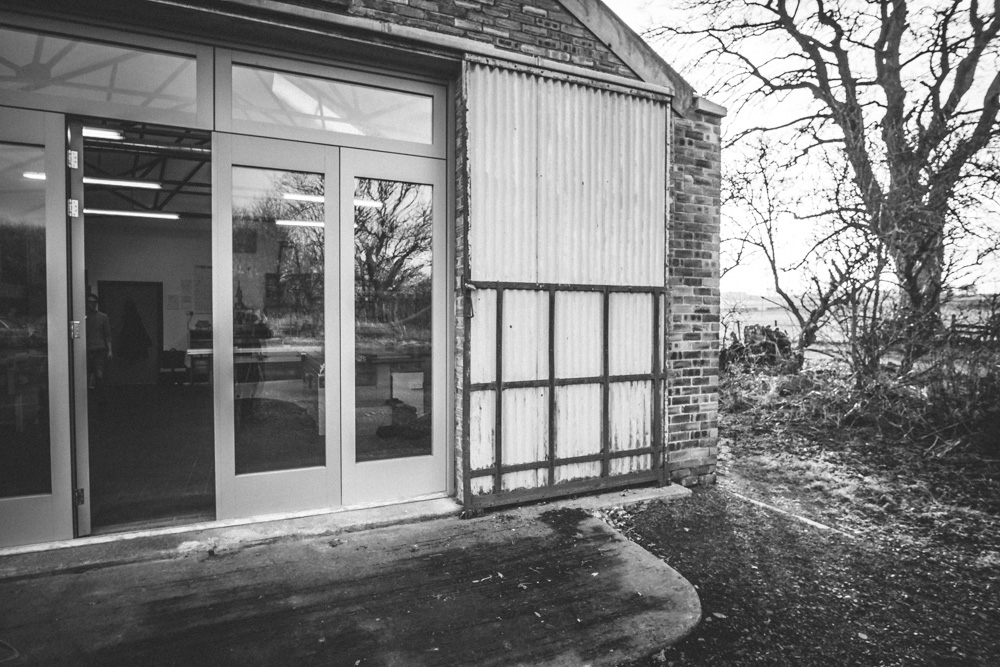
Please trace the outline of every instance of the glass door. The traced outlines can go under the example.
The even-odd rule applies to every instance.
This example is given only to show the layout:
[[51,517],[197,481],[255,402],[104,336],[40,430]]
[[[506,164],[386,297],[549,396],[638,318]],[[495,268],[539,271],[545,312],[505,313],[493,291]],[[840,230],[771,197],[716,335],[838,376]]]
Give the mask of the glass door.
[[338,349],[341,340],[336,315],[340,306],[337,289],[338,263],[338,149],[334,147],[216,134],[216,254],[220,283],[215,290],[218,336],[213,366],[218,398],[216,407],[218,514],[220,519],[291,512],[340,505],[340,374],[336,361],[328,363],[326,349]]
[[446,257],[444,161],[342,148],[341,177],[341,290],[341,327],[345,335],[341,351],[344,405],[342,429],[345,504],[353,505],[413,498],[447,491],[447,366]]
[[70,444],[69,348],[64,337],[69,332],[66,269],[65,127],[62,115],[0,108],[0,547],[72,538],[73,532],[71,451]]

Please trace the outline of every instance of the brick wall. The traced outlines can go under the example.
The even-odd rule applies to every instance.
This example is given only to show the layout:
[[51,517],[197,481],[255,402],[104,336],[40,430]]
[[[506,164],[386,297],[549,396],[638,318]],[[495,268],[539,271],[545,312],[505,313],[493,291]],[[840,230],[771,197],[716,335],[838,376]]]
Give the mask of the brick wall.
[[[527,2],[515,0],[352,0],[346,10],[348,14],[490,43],[501,49],[561,62],[629,78],[638,78],[623,61],[555,0],[531,0]],[[345,13],[344,0],[320,0],[315,3],[334,12]]]
[[455,186],[454,256],[455,268],[454,300],[455,342],[452,352],[455,359],[454,374],[455,430],[454,434],[455,454],[455,488],[460,499],[469,495],[465,486],[468,482],[467,471],[469,463],[464,428],[464,416],[469,408],[469,397],[466,388],[469,379],[465,360],[468,356],[470,342],[467,337],[464,279],[466,275],[469,196],[467,102],[467,76],[464,71],[462,77],[454,88],[455,146],[454,182]]
[[667,427],[668,435],[667,472],[673,480],[687,486],[714,482],[718,439],[718,368],[720,305],[719,272],[720,188],[721,184],[720,117],[707,113],[692,111],[687,118],[674,118],[670,194],[669,266],[670,314],[672,325],[669,330]]

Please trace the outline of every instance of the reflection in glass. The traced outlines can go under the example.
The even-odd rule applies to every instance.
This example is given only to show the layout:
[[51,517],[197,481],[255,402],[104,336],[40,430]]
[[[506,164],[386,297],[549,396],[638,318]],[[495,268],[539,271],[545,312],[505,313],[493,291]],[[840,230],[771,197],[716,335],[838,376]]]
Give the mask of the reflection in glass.
[[196,111],[196,60],[191,57],[145,51],[49,35],[41,35],[0,27],[0,89],[91,101],[192,113]]
[[431,455],[431,332],[432,186],[360,178],[355,180],[355,256],[356,455],[357,461]]
[[325,465],[324,251],[324,186],[323,175],[237,167],[233,168],[233,209],[235,444],[236,474],[241,474]]
[[0,498],[51,493],[50,446],[48,407],[48,370],[45,229],[45,182],[29,175],[43,173],[43,148],[0,144]]
[[433,140],[432,124],[433,100],[427,96],[344,82],[234,65],[233,70],[233,119],[250,121],[353,135],[428,144]]

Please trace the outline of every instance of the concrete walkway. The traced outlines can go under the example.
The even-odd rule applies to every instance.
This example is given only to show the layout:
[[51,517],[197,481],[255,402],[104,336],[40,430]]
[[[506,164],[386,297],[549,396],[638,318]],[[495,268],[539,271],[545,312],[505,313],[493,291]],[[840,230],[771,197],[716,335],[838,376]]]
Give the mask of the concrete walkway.
[[[402,665],[613,665],[650,655],[686,635],[701,619],[697,592],[679,574],[590,514],[593,507],[635,501],[651,495],[684,494],[677,486],[503,511],[470,521],[450,517],[360,530],[342,515],[142,537],[40,552],[0,555],[0,661],[2,665]],[[415,505],[401,511],[405,520],[423,516]],[[452,501],[439,500],[450,514],[458,508]]]

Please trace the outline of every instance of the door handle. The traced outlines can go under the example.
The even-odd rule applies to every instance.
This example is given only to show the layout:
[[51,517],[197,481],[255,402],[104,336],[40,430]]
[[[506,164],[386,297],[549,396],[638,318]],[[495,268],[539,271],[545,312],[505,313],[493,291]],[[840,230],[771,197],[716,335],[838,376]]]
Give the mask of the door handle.
[[81,321],[70,321],[70,335],[71,339],[79,339],[81,336]]

